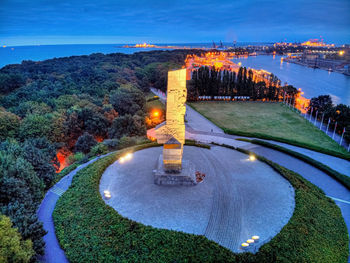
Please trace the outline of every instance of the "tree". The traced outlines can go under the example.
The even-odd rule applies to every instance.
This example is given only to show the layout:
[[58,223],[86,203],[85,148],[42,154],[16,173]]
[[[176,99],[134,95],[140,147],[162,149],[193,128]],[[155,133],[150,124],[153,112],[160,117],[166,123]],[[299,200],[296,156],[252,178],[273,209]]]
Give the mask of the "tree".
[[85,154],[89,152],[93,146],[97,144],[97,142],[94,138],[93,136],[86,132],[84,134],[79,137],[75,145],[75,152],[81,152],[85,153]]
[[143,123],[142,124],[143,120],[139,118],[141,117],[134,116],[134,117],[128,114],[127,115],[121,116],[117,118],[113,121],[112,125],[108,131],[108,134],[109,138],[115,138],[119,139],[124,136],[130,136],[145,135],[145,127]]
[[329,95],[322,95],[317,97],[311,98],[310,103],[309,111],[311,111],[311,107],[313,108],[313,112],[319,111],[319,113],[330,111],[333,106],[332,99]]
[[34,251],[32,247],[32,242],[29,240],[22,240],[21,236],[16,228],[12,228],[12,224],[9,218],[3,215],[0,215],[0,262],[6,263],[9,262],[29,262],[33,255],[34,255]]
[[116,92],[111,95],[110,102],[119,115],[131,114],[132,115],[136,114],[140,110],[144,111],[145,107],[145,98],[142,92],[134,88],[132,90],[128,90],[123,88],[119,88]]
[[28,139],[29,138],[33,138],[44,137],[48,138],[50,137],[51,129],[51,124],[50,120],[47,116],[43,115],[31,114],[24,118],[21,124],[19,131],[19,135],[22,140]]
[[5,140],[6,138],[13,137],[17,136],[20,125],[20,118],[16,115],[12,113],[8,112],[4,109],[0,107],[0,140]]
[[53,181],[56,175],[56,168],[58,169],[60,165],[56,155],[56,146],[52,144],[45,138],[37,138],[35,139],[29,139],[24,142],[23,147],[23,156],[26,161],[30,162],[34,169],[38,177],[44,182],[46,189],[50,188]]
[[0,93],[7,93],[19,88],[19,87],[23,86],[25,82],[22,76],[17,74],[0,74]]
[[10,217],[15,227],[16,226],[24,239],[30,239],[33,243],[33,248],[37,254],[43,254],[44,250],[44,243],[42,238],[46,233],[43,228],[36,215],[37,208],[43,195],[44,185],[43,181],[36,174],[33,167],[23,156],[22,146],[14,141],[6,141],[0,144],[0,212]]

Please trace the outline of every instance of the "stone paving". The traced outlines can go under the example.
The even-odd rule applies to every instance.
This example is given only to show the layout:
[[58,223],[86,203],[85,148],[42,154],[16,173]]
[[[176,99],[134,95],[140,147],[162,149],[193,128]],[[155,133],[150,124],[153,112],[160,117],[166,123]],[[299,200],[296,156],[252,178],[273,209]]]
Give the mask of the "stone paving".
[[111,206],[123,216],[141,223],[159,228],[171,229],[204,236],[235,252],[241,252],[240,245],[253,235],[261,236],[261,241],[252,248],[256,249],[276,235],[289,220],[294,210],[294,190],[289,182],[267,165],[258,161],[251,162],[246,155],[236,151],[214,145],[210,150],[196,147],[185,146],[184,153],[184,159],[189,160],[195,164],[197,170],[206,174],[204,181],[195,186],[159,186],[154,184],[152,171],[157,165],[157,161],[161,151],[160,147],[147,149],[136,152],[132,160],[122,163],[116,162],[107,168],[101,179],[100,186],[100,192],[103,197],[104,190],[109,190],[112,196],[106,203]]

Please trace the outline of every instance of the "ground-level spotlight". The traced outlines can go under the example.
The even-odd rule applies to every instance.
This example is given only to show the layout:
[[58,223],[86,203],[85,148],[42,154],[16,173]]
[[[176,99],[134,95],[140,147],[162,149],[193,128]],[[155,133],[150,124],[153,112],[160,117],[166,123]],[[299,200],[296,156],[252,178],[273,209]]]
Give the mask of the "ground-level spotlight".
[[260,238],[260,237],[256,235],[252,236],[252,238],[256,244],[259,240]]
[[111,194],[110,191],[106,190],[104,192],[104,196],[106,199],[110,199],[111,198]]
[[128,160],[132,159],[132,153],[127,153],[124,157],[125,160]]
[[251,155],[253,154],[249,155],[249,160],[251,161],[255,161],[256,159],[255,155]]
[[244,250],[248,248],[249,246],[249,244],[244,242],[244,243],[241,244],[241,248]]
[[245,242],[249,244],[255,243],[254,242],[254,240],[253,239],[249,239]]
[[120,157],[119,160],[120,163],[124,163],[125,159],[124,157]]

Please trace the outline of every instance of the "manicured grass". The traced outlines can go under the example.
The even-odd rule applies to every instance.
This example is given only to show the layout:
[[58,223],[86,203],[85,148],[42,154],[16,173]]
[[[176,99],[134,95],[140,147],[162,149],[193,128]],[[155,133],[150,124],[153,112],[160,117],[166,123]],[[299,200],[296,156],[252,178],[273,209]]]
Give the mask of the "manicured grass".
[[[294,213],[287,225],[268,243],[262,246],[256,255],[248,253],[236,254],[203,237],[174,231],[153,228],[124,218],[113,209],[105,204],[99,193],[99,182],[104,170],[116,160],[124,151],[120,151],[99,160],[78,172],[75,176],[71,188],[59,199],[53,215],[58,239],[70,262],[270,262],[346,262],[348,253],[348,241],[347,230],[339,209],[332,200],[326,197],[323,192],[297,174],[265,159],[260,159],[271,166],[284,177],[289,180],[295,189],[296,204]],[[127,149],[135,151],[149,147],[159,146],[155,144],[148,144]]]
[[226,133],[250,137],[279,141],[310,149],[350,160],[350,154],[344,148],[340,146],[324,133],[311,124],[297,113],[279,103],[247,102],[198,102],[189,104],[192,107],[225,131]]

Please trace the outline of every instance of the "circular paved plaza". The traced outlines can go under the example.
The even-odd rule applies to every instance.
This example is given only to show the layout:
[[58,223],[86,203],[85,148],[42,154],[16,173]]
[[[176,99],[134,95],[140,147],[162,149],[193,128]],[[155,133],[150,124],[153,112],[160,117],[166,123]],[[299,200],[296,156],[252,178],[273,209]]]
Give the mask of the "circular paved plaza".
[[240,244],[255,235],[260,236],[260,242],[254,245],[251,251],[255,251],[279,232],[292,216],[294,208],[294,190],[289,182],[267,165],[259,161],[249,161],[248,156],[239,152],[222,147],[214,146],[209,150],[197,147],[184,146],[184,159],[189,160],[195,164],[196,170],[206,174],[204,181],[195,186],[158,186],[153,183],[153,170],[156,169],[158,158],[162,151],[162,147],[151,148],[135,152],[132,159],[121,163],[117,161],[107,168],[102,176],[100,184],[100,192],[102,196],[105,189],[111,192],[111,198],[104,201],[123,216],[138,222],[155,227],[202,235],[235,252],[241,252]]

